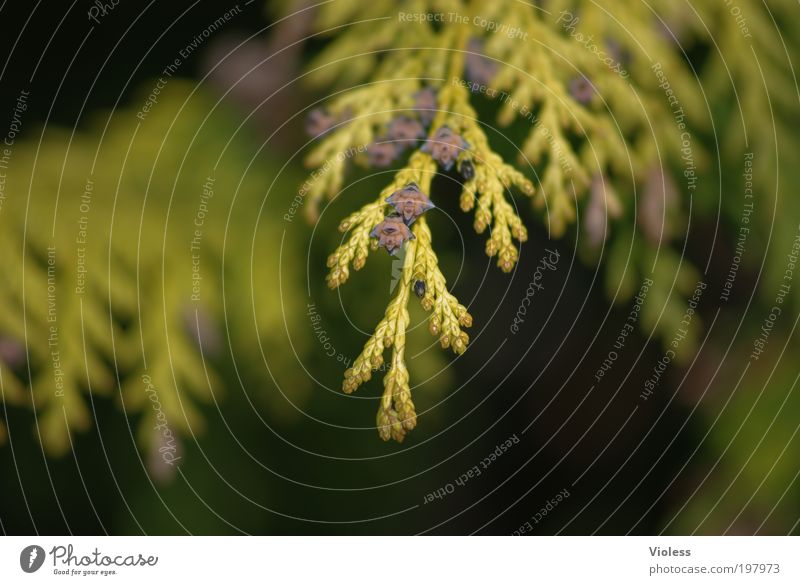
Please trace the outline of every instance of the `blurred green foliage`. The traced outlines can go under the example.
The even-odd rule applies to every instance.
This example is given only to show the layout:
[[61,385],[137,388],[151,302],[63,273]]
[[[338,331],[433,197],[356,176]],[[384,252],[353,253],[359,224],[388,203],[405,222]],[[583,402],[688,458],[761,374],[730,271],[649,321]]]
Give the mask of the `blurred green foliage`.
[[[57,127],[47,127],[39,140],[16,144],[6,186],[9,194],[0,216],[0,237],[8,253],[7,278],[0,287],[4,309],[0,314],[2,337],[7,345],[21,348],[24,354],[13,366],[1,364],[7,404],[37,408],[37,431],[50,454],[63,454],[70,449],[69,430],[87,430],[91,420],[87,395],[110,395],[130,416],[140,412],[137,435],[143,448],[157,451],[170,436],[201,433],[205,422],[196,404],[209,404],[227,392],[216,371],[229,346],[246,368],[259,370],[265,386],[274,383],[259,362],[269,355],[267,369],[288,384],[290,400],[303,401],[309,387],[307,380],[287,375],[292,358],[279,332],[305,317],[300,295],[288,292],[301,286],[301,265],[295,262],[280,264],[281,255],[298,256],[290,239],[275,247],[279,214],[262,212],[269,198],[270,171],[240,118],[188,83],[172,79],[148,113],[128,107],[97,117],[89,129],[73,134]],[[307,329],[300,329],[293,341],[296,351],[303,352],[308,340]],[[292,410],[285,398],[271,402],[278,411]],[[142,92],[132,104],[144,103],[148,92]],[[280,284],[275,278],[286,273],[292,276]]]

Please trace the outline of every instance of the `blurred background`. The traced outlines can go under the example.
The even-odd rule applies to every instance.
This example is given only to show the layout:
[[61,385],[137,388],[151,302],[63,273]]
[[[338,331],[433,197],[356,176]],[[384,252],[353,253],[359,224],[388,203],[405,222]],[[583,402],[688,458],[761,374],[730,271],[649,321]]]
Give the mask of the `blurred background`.
[[[513,277],[499,273],[457,203],[458,189],[445,179],[435,184],[443,212],[431,217],[440,259],[451,286],[473,315],[472,344],[459,359],[439,349],[426,331],[424,311],[412,311],[409,364],[420,424],[403,444],[380,442],[373,423],[382,384],[377,376],[351,396],[340,392],[342,374],[382,315],[390,296],[392,259],[379,253],[339,291],[327,290],[325,259],[340,241],[337,222],[376,195],[390,175],[357,171],[314,225],[290,210],[306,175],[306,115],[327,92],[304,83],[305,69],[327,41],[313,35],[313,9],[282,20],[284,7],[255,2],[137,3],[121,0],[117,4],[4,2],[0,8],[0,136],[7,138],[0,159],[0,238],[6,251],[0,295],[0,527],[5,534],[443,534],[523,532],[537,534],[797,534],[800,517],[800,462],[797,318],[799,282],[791,282],[800,212],[795,124],[800,111],[793,61],[798,57],[796,19],[750,18],[776,28],[784,50],[760,52],[761,79],[750,78],[736,60],[754,61],[749,46],[727,38],[733,83],[710,80],[713,129],[695,134],[710,156],[691,204],[687,237],[672,244],[680,259],[697,267],[707,288],[696,308],[692,346],[660,372],[653,395],[641,397],[672,337],[636,326],[606,373],[597,376],[636,304],[608,300],[604,261],[576,253],[573,236],[552,242],[532,212],[526,219],[530,234]],[[507,331],[546,248],[561,254],[516,337]],[[684,58],[702,74],[719,47],[691,41]],[[751,223],[742,224],[746,172],[752,172],[755,203]],[[734,123],[739,103],[751,142],[741,147]],[[493,120],[498,104],[475,97],[478,114]],[[743,99],[749,83],[770,99]],[[657,316],[664,302],[650,296],[646,311]],[[721,298],[735,261],[736,276],[727,299]],[[661,326],[677,332],[681,319]]]

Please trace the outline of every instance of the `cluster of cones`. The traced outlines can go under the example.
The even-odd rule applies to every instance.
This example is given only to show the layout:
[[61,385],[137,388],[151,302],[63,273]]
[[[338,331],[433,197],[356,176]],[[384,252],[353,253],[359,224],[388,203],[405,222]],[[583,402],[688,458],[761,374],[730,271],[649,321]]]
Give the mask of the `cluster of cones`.
[[386,203],[392,206],[394,211],[386,216],[381,222],[374,227],[370,234],[371,238],[377,238],[379,246],[385,248],[390,255],[394,255],[399,248],[407,241],[415,238],[410,227],[417,218],[427,211],[435,207],[429,197],[421,191],[416,183],[412,182],[396,191],[386,199]]

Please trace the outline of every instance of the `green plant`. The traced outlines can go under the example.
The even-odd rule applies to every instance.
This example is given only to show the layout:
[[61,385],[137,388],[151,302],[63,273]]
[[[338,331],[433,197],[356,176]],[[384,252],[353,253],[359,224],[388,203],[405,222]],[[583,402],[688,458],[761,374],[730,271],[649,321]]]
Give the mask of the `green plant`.
[[[281,298],[274,276],[292,267],[281,266],[278,254],[253,254],[272,245],[266,238],[279,220],[278,214],[261,214],[265,185],[272,179],[267,162],[253,158],[256,148],[235,115],[186,81],[174,79],[162,90],[156,105],[140,117],[134,107],[121,109],[95,121],[87,131],[75,134],[49,126],[40,141],[15,144],[0,220],[0,240],[6,248],[6,277],[0,285],[0,368],[4,401],[9,406],[35,409],[35,428],[49,454],[58,455],[70,451],[72,430],[88,430],[93,418],[94,396],[113,396],[132,419],[138,415],[138,443],[150,453],[154,471],[168,472],[157,454],[179,457],[181,437],[193,438],[204,429],[203,407],[221,398],[225,391],[216,372],[225,362],[228,346],[244,370],[257,369],[261,388],[272,383],[260,367],[265,353],[279,381],[293,358],[275,332],[283,330],[286,321],[304,324],[302,296],[290,293]],[[309,386],[302,380],[294,380],[287,387],[292,399],[301,401]],[[294,347],[302,353],[306,340],[299,326]],[[275,411],[289,410],[281,400],[271,400]],[[145,103],[147,93],[136,95],[133,104]],[[298,280],[287,277],[285,287],[290,291]],[[294,254],[294,244],[287,240],[284,252]]]
[[[322,109],[311,112],[310,130],[319,140],[305,162],[319,171],[303,202],[312,221],[325,197],[335,198],[343,187],[350,159],[370,168],[398,167],[395,178],[374,200],[340,222],[347,239],[328,259],[328,286],[336,288],[364,266],[371,250],[382,246],[394,254],[398,236],[406,248],[401,285],[353,368],[345,372],[344,392],[352,392],[382,365],[385,349],[392,352],[377,420],[380,437],[401,441],[417,423],[404,358],[410,294],[424,285],[421,304],[430,313],[429,329],[444,346],[462,354],[468,342],[469,313],[449,291],[438,263],[424,214],[405,222],[410,233],[393,232],[390,246],[381,235],[387,217],[395,213],[386,198],[413,183],[436,204],[430,181],[437,172],[448,173],[462,182],[461,209],[473,213],[476,233],[490,231],[485,250],[505,273],[512,270],[528,233],[517,211],[516,193],[533,201],[551,237],[563,237],[582,215],[573,235],[584,259],[604,259],[608,294],[618,303],[628,302],[647,278],[653,281],[640,323],[669,343],[701,276],[678,248],[686,233],[686,203],[696,196],[713,197],[699,181],[709,164],[703,137],[713,128],[702,76],[711,78],[713,91],[726,98],[731,92],[719,75],[727,66],[720,56],[728,56],[738,70],[754,72],[746,54],[725,53],[747,33],[724,3],[708,0],[693,2],[694,15],[670,0],[623,3],[606,7],[587,0],[528,2],[504,0],[488,3],[457,0],[416,0],[399,5],[388,0],[365,3],[343,0],[321,6],[316,30],[336,35],[310,68],[309,79],[319,86],[341,86]],[[767,32],[771,13],[756,1],[739,2],[757,32],[753,41],[774,57],[781,44]],[[497,123],[510,133],[523,128],[514,167],[500,151],[512,151],[504,134],[479,118],[473,104],[484,97],[497,102]],[[723,45],[697,70],[685,47]],[[752,112],[764,106],[769,98],[748,86],[744,91]],[[679,358],[691,352],[698,325],[696,317],[680,348]],[[714,21],[718,37],[705,25]]]

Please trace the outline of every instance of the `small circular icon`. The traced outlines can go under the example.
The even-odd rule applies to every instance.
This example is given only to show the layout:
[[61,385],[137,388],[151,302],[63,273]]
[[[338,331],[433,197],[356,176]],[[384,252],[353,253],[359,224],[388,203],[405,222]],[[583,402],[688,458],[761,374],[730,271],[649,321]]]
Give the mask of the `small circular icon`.
[[32,573],[41,568],[45,560],[45,552],[43,548],[37,545],[29,545],[23,549],[20,555],[20,565],[23,571],[27,573]]

